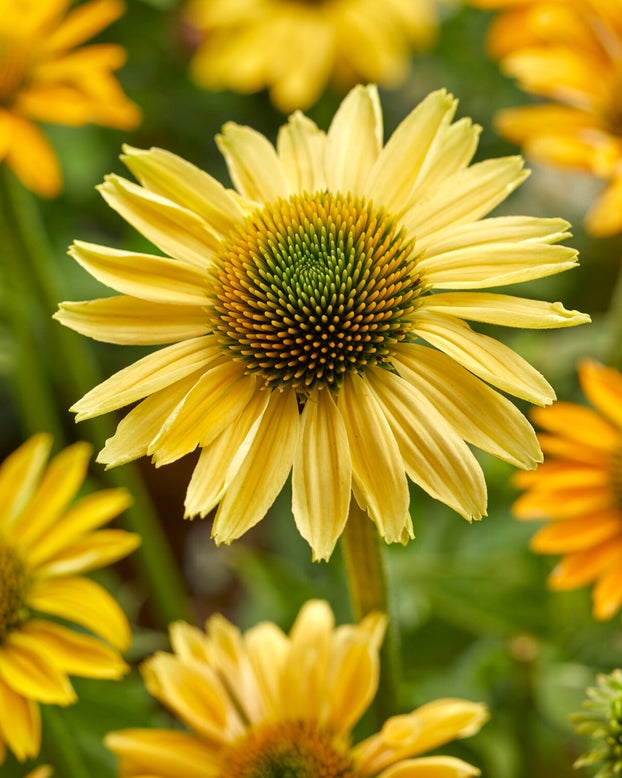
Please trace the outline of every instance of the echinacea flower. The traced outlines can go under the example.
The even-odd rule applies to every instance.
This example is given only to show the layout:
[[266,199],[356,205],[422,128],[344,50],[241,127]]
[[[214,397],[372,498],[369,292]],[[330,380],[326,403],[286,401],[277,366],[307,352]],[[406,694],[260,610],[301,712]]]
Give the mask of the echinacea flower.
[[409,74],[411,49],[428,48],[436,39],[437,21],[434,0],[335,0],[308,2],[297,0],[190,0],[185,7],[185,19],[199,37],[199,45],[191,63],[191,72],[198,85],[211,90],[227,88],[242,93],[255,92],[268,87],[273,103],[284,112],[307,108],[317,100],[328,82],[347,89],[359,81],[374,81],[389,87],[396,86]]
[[564,555],[547,580],[551,589],[569,590],[593,584],[593,612],[596,619],[609,619],[622,606],[622,374],[593,360],[584,360],[579,365],[578,372],[584,394],[596,410],[572,403],[558,402],[546,409],[534,409],[532,418],[546,431],[539,438],[546,460],[535,472],[516,474],[515,485],[528,490],[514,503],[513,514],[523,520],[549,520],[532,538],[531,549],[540,553]]
[[37,123],[42,122],[76,126],[92,123],[123,129],[133,128],[140,119],[139,108],[127,98],[113,74],[125,61],[125,50],[116,44],[97,44],[77,48],[120,16],[125,8],[121,0],[92,0],[67,12],[71,0],[0,0],[0,157],[31,190],[43,196],[55,196],[61,188],[61,174],[56,154]]
[[[69,705],[77,700],[67,674],[91,678],[118,679],[128,670],[118,652],[128,647],[132,636],[127,621],[115,600],[98,584],[82,576],[83,572],[109,564],[131,552],[139,544],[137,535],[114,529],[96,530],[127,507],[131,499],[125,490],[118,489],[96,492],[71,503],[84,479],[91,452],[87,444],[77,443],[62,451],[45,467],[52,440],[46,434],[34,436],[6,459],[0,468],[0,764],[4,761],[7,746],[20,761],[37,756],[40,746],[40,704]],[[74,630],[50,620],[50,616],[73,622],[97,636]]]
[[478,769],[459,759],[445,756],[419,756],[455,739],[476,734],[488,717],[485,705],[458,699],[441,699],[424,705],[411,713],[387,719],[380,732],[352,746],[352,730],[375,696],[379,672],[379,648],[387,621],[381,614],[370,614],[360,624],[335,627],[333,613],[325,601],[306,602],[288,636],[273,623],[263,622],[243,633],[218,614],[207,620],[206,632],[180,621],[169,629],[174,653],[158,652],[141,666],[148,690],[191,730],[131,729],[108,734],[105,744],[119,757],[119,774],[125,778],[148,776],[152,778],[252,778],[256,776],[288,776],[292,778],[362,778],[367,775],[382,778],[464,778],[480,774]]
[[540,104],[503,110],[497,114],[496,125],[500,134],[521,146],[528,156],[541,162],[588,173],[607,182],[607,187],[585,217],[586,228],[597,237],[622,232],[622,111],[619,98],[622,85],[622,4],[616,0],[575,0],[475,0],[476,4],[506,9],[492,22],[488,36],[488,43],[492,56],[500,60],[502,71],[516,78],[523,90],[551,101]]
[[576,733],[591,737],[593,741],[592,748],[574,763],[574,767],[595,766],[599,768],[594,778],[617,778],[622,772],[622,670],[618,669],[607,675],[603,674],[597,675],[597,686],[587,688],[588,699],[583,702],[583,707],[589,710],[570,716],[571,720],[577,725]]
[[469,164],[480,132],[467,118],[451,124],[457,102],[443,90],[431,94],[402,123],[383,149],[381,111],[375,87],[356,87],[343,102],[326,134],[299,112],[280,131],[276,149],[253,129],[228,123],[218,141],[237,191],[226,189],[206,173],[167,151],[127,149],[123,159],[142,185],[112,175],[99,189],[108,203],[171,258],[76,242],[69,253],[96,278],[121,292],[122,296],[62,305],[56,316],[62,323],[94,339],[127,344],[173,343],[112,376],[72,406],[79,421],[140,401],[126,416],[97,459],[110,467],[147,454],[160,467],[200,447],[202,452],[186,493],[186,514],[204,516],[219,504],[213,528],[215,541],[230,543],[264,517],[292,471],[293,511],[298,528],[318,559],[329,557],[347,521],[351,492],[388,542],[406,542],[412,535],[407,477],[468,519],[482,517],[487,506],[484,473],[464,440],[520,467],[532,468],[542,457],[532,428],[511,402],[485,383],[540,405],[552,402],[555,393],[542,376],[508,347],[471,329],[465,320],[534,328],[572,326],[590,318],[557,304],[471,290],[530,280],[572,268],[577,252],[555,244],[568,235],[564,220],[513,216],[481,219],[523,181],[522,159],[514,157]]

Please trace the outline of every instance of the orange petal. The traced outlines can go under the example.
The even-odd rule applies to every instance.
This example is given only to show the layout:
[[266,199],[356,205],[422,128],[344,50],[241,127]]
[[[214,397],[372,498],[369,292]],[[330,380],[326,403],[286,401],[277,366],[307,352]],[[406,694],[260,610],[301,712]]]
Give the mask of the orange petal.
[[618,535],[622,538],[622,515],[616,510],[609,510],[601,513],[552,523],[539,530],[531,539],[530,546],[532,550],[539,553],[556,554],[570,553],[586,549],[599,544]]

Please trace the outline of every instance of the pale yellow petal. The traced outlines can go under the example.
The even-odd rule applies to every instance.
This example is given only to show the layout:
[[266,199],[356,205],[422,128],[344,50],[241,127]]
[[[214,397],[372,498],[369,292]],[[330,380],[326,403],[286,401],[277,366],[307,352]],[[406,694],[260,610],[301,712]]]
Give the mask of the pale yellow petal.
[[423,299],[420,308],[429,312],[445,314],[469,320],[512,327],[542,329],[574,326],[592,321],[589,316],[574,310],[568,311],[561,302],[552,303],[500,294],[482,293],[464,293],[459,292],[430,295]]
[[23,761],[28,758],[34,758],[39,754],[41,739],[41,725],[39,708],[38,704],[15,691],[0,679],[0,741],[5,741],[18,760]]
[[169,627],[169,633],[171,646],[174,652],[182,661],[191,660],[191,659],[209,663],[209,650],[208,641],[204,632],[200,629],[183,621],[179,621],[172,623]]
[[135,550],[141,544],[141,537],[137,534],[117,529],[97,531],[75,541],[44,561],[39,566],[39,572],[47,576],[73,575],[109,565],[123,558]]
[[312,547],[314,559],[329,559],[347,520],[351,494],[352,467],[346,430],[341,416],[329,391],[313,392],[307,400],[301,418],[301,432],[292,472],[292,509],[299,532]]
[[113,597],[95,582],[83,577],[64,577],[40,580],[32,583],[27,596],[26,604],[31,608],[63,618],[77,623],[103,638],[120,650],[125,650],[130,645],[132,637],[129,625],[123,612]]
[[28,548],[52,525],[56,522],[81,487],[86,475],[88,464],[92,454],[92,448],[89,443],[79,442],[63,450],[51,460],[32,498],[11,527],[11,538],[22,548]]
[[50,704],[67,705],[76,702],[77,698],[65,672],[56,666],[41,650],[38,645],[32,645],[28,638],[23,638],[19,630],[13,630],[7,637],[0,648],[0,678],[14,691],[31,700]]
[[52,664],[68,674],[91,678],[119,679],[130,669],[115,650],[106,645],[100,640],[47,621],[32,618],[22,626],[17,634],[19,641],[16,645],[25,647],[44,655]]
[[418,390],[415,385],[383,368],[374,368],[368,372],[369,383],[394,435],[409,478],[434,497],[445,503],[469,520],[485,515],[487,497],[485,483],[481,469],[471,451],[458,434],[435,408],[426,395]]
[[244,214],[235,200],[220,182],[191,163],[168,151],[157,148],[143,150],[124,145],[121,159],[145,188],[194,212],[222,237],[226,236],[233,225],[243,222]]
[[209,333],[210,329],[204,309],[195,305],[174,305],[147,301],[134,297],[121,296],[81,302],[65,302],[59,304],[59,309],[53,317],[69,328],[95,340],[126,345],[160,345],[195,338]]
[[220,500],[240,465],[243,457],[248,451],[257,434],[262,416],[265,411],[270,398],[269,392],[257,391],[235,423],[226,428],[215,441],[203,448],[188,487],[185,504],[185,516],[193,516],[198,514],[203,517],[213,509]]
[[470,778],[481,775],[481,770],[457,758],[448,756],[433,756],[410,760],[406,760],[388,768],[379,774],[377,778]]
[[505,345],[492,338],[472,331],[465,322],[439,314],[426,314],[422,312],[417,316],[414,332],[422,338],[454,359],[476,375],[504,391],[538,405],[549,405],[555,398],[555,393],[543,376],[521,357]]
[[217,748],[190,734],[177,730],[159,729],[128,729],[107,734],[104,740],[106,747],[114,753],[120,761],[121,775],[129,776],[156,775],[162,778],[218,778],[220,770]]
[[208,280],[206,270],[190,266],[172,259],[105,247],[76,240],[69,250],[69,254],[96,279],[119,292],[152,302],[179,305],[207,305]]
[[325,165],[328,189],[332,192],[350,193],[354,196],[362,196],[371,194],[365,186],[368,176],[381,151],[383,138],[382,114],[376,86],[359,86],[353,88],[342,102],[331,123],[326,140]]
[[[531,242],[494,242],[481,245],[467,245],[439,253],[425,255],[417,264],[417,269],[423,274],[425,281],[435,288],[466,289],[491,287],[517,283],[544,277],[562,272],[576,266],[577,251],[569,247]],[[430,251],[436,251],[433,245]]]
[[288,123],[280,128],[277,139],[277,151],[291,192],[296,193],[320,191],[326,189],[326,180],[324,158],[324,153],[326,136],[324,132],[318,129],[317,125],[298,110],[289,117]]
[[209,665],[196,662],[182,662],[177,658],[169,654],[159,652],[142,664],[141,669],[147,689],[170,709],[189,727],[207,739],[216,743],[230,741],[243,734],[243,725],[225,687]]
[[207,365],[221,354],[221,349],[210,335],[167,346],[119,371],[89,392],[69,409],[77,413],[76,422],[120,408],[174,384],[190,374]]
[[235,473],[220,504],[213,526],[212,535],[217,543],[228,543],[237,538],[253,526],[263,517],[278,495],[291,469],[298,441],[300,424],[296,392],[287,390],[272,392],[265,411],[262,416],[256,433],[248,450],[239,449],[230,467]]
[[0,525],[8,526],[21,512],[34,493],[48,458],[52,443],[52,437],[45,433],[40,433],[33,436],[7,457],[0,465]]
[[346,427],[351,452],[353,476],[367,504],[367,509],[371,517],[376,523],[380,532],[387,542],[401,542],[410,525],[408,488],[404,470],[404,463],[394,436],[386,419],[366,380],[355,374],[350,374],[346,378],[339,394],[338,407]]
[[166,420],[186,394],[191,389],[204,371],[199,370],[152,394],[137,405],[121,420],[114,435],[106,441],[105,445],[98,455],[96,461],[110,467],[120,465],[145,455],[152,440],[159,432]]
[[440,129],[448,125],[453,117],[457,104],[453,97],[444,90],[438,90],[429,95],[402,121],[380,153],[366,183],[367,194],[373,199],[377,206],[382,205],[391,213],[401,212],[409,200],[421,169]]
[[262,204],[276,201],[280,197],[288,197],[289,189],[283,167],[274,148],[265,137],[253,129],[230,122],[223,127],[223,134],[216,136],[217,145],[224,157],[232,180],[238,191],[248,199]]
[[256,380],[254,376],[245,376],[240,363],[228,362],[207,370],[184,397],[166,420],[159,432],[150,444],[147,453],[153,456],[153,461],[158,467],[176,460],[195,449],[199,445],[209,445],[223,430],[236,421],[256,391]]
[[192,211],[167,199],[116,175],[109,175],[98,188],[107,203],[130,224],[163,252],[196,268],[205,269],[211,265],[213,253],[218,249],[219,239],[204,220]]
[[[462,438],[480,448],[518,467],[532,468],[542,461],[542,455],[533,428],[512,402],[477,378],[443,353],[417,344],[399,344],[395,347],[396,357],[393,361],[400,375],[404,376],[410,384],[426,396],[440,414]],[[486,408],[485,416],[481,414],[481,408]]]
[[511,193],[527,177],[527,172],[522,170],[523,162],[522,157],[509,157],[482,161],[458,172],[442,182],[432,196],[428,196],[421,203],[414,198],[412,207],[402,216],[401,220],[409,234],[426,237],[450,225],[461,224],[475,221],[488,213]]
[[281,630],[271,622],[263,622],[246,631],[243,637],[246,652],[254,672],[258,690],[260,691],[266,714],[275,717],[282,716],[281,693],[281,679],[289,652],[289,640]]

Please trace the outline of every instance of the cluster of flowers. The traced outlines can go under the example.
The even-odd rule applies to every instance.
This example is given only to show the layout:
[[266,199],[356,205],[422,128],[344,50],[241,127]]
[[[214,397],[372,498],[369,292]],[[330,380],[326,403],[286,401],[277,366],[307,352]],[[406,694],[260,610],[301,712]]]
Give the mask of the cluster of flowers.
[[[234,541],[262,519],[291,475],[293,516],[315,559],[329,559],[354,509],[365,512],[388,544],[412,539],[408,480],[470,520],[486,515],[485,478],[469,444],[527,471],[551,455],[539,469],[516,478],[527,491],[514,506],[517,518],[551,520],[533,539],[534,551],[565,555],[549,581],[557,589],[594,583],[594,616],[608,619],[622,604],[622,376],[591,360],[579,367],[583,390],[598,412],[562,402],[533,415],[547,433],[539,436],[504,393],[544,407],[556,398],[545,378],[505,344],[473,330],[469,322],[537,329],[576,326],[590,317],[557,304],[482,290],[548,277],[576,266],[576,251],[564,245],[569,225],[563,219],[489,215],[526,177],[519,156],[472,163],[481,129],[465,118],[454,121],[457,101],[442,89],[422,100],[384,144],[381,106],[375,86],[354,86],[325,132],[297,109],[278,133],[276,147],[252,128],[227,123],[217,140],[235,188],[229,190],[207,173],[166,150],[125,148],[122,158],[138,184],[113,174],[99,188],[107,203],[164,254],[152,255],[76,241],[69,253],[94,277],[121,294],[110,298],[61,304],[56,319],[85,336],[111,343],[163,346],[96,386],[72,407],[79,421],[133,405],[96,459],[110,468],[146,455],[159,467],[201,449],[186,495],[187,517],[216,512],[212,535],[218,544]],[[221,616],[210,619],[204,631],[180,622],[169,629],[173,654],[159,652],[141,666],[147,688],[192,731],[132,729],[108,735],[125,778],[303,776],[405,778],[463,778],[480,772],[457,758],[420,754],[478,731],[488,716],[484,705],[446,698],[386,721],[380,732],[352,746],[352,730],[376,695],[385,616],[371,612],[359,624],[336,627],[328,604],[312,600],[303,607],[289,635],[265,622],[242,634]],[[41,433],[22,445],[0,468],[0,761],[8,747],[20,761],[37,756],[40,746],[39,704],[67,705],[76,699],[67,675],[117,679],[128,669],[118,653],[128,647],[132,632],[115,599],[81,573],[118,561],[139,545],[136,534],[101,528],[126,508],[131,497],[123,490],[106,490],[73,501],[85,477],[91,450],[79,442],[46,463],[52,440]],[[411,44],[428,45],[434,35],[433,8],[426,2],[191,0],[187,17],[204,39],[191,66],[199,84],[252,91],[267,87],[276,105],[286,111],[312,105],[330,78],[338,86],[363,78],[395,83],[404,75]],[[499,129],[540,159],[583,167],[611,183],[587,220],[597,235],[622,230],[622,130],[612,85],[621,74],[622,12],[615,1],[507,0],[491,31],[491,50],[528,90],[563,102],[507,111],[499,117]],[[58,161],[35,121],[132,127],[140,116],[111,73],[123,63],[124,51],[112,43],[76,48],[121,14],[118,0],[92,0],[67,13],[66,2],[5,0],[0,25],[0,155],[28,187],[45,196],[59,192]],[[53,617],[74,622],[93,636],[59,625]],[[576,32],[570,46],[558,30]]]

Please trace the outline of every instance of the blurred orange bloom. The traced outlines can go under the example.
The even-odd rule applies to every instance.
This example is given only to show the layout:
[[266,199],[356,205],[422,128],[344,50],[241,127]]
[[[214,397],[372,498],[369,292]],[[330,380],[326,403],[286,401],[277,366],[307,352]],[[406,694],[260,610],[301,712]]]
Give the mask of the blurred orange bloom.
[[593,583],[593,613],[596,619],[608,619],[622,606],[622,376],[617,370],[586,359],[579,366],[579,377],[584,394],[597,411],[571,403],[558,402],[546,409],[534,409],[532,419],[547,431],[539,436],[540,445],[545,454],[545,462],[534,472],[516,474],[514,484],[527,490],[513,505],[514,516],[523,520],[547,519],[551,521],[532,537],[531,548],[538,553],[563,554],[562,558],[549,577],[549,587],[558,590],[571,590]]
[[114,21],[124,12],[122,0],[92,0],[66,13],[71,0],[0,0],[0,160],[4,160],[28,188],[40,195],[51,197],[57,195],[63,185],[58,159],[48,140],[35,122],[47,122],[80,127],[91,122],[123,129],[133,128],[140,120],[140,110],[126,96],[112,73],[124,64],[127,55],[122,47],[114,44],[98,44],[76,48]]

